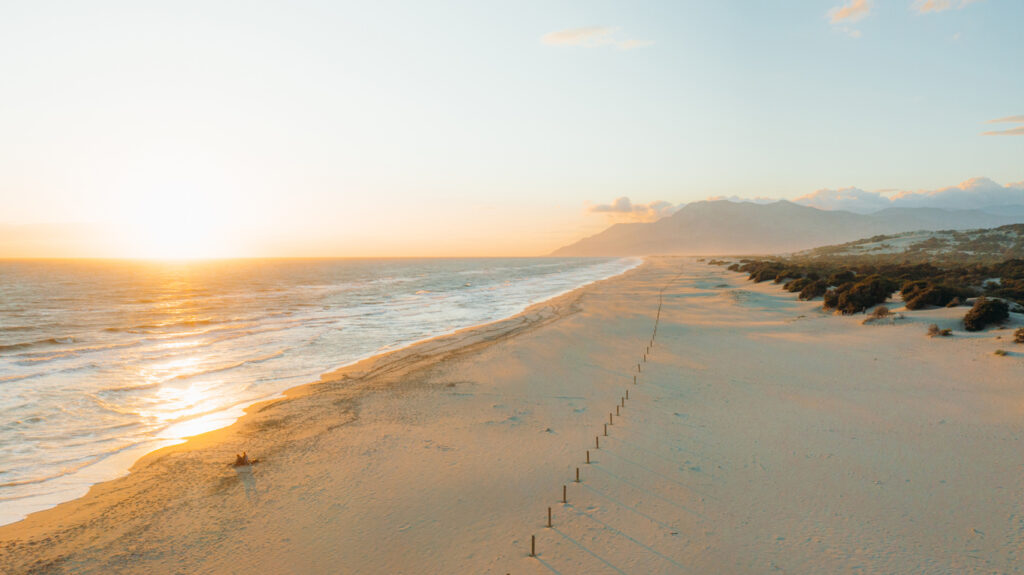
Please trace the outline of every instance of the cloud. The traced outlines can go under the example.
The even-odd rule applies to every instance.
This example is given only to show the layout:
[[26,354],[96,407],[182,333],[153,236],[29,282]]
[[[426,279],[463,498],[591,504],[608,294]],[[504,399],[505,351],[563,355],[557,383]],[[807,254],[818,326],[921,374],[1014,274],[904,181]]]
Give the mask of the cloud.
[[1017,127],[1005,130],[987,131],[982,133],[983,136],[1019,136],[1024,135],[1024,126]]
[[860,20],[869,15],[872,6],[868,0],[852,0],[840,6],[831,9],[828,14],[830,18],[831,23],[835,24],[841,22],[855,22]]
[[652,221],[673,213],[680,207],[666,201],[654,201],[648,204],[633,204],[629,197],[621,197],[609,204],[600,204],[590,207],[589,211],[593,213],[605,213],[617,218],[622,218],[640,221]]
[[951,0],[915,0],[913,7],[918,13],[941,12],[952,8],[953,4]]
[[712,196],[705,199],[708,201],[719,201],[724,200],[737,203],[746,202],[761,204],[776,203],[774,202],[780,201],[776,198],[771,198],[758,196],[750,198],[737,196],[738,195],[733,195],[729,196]]
[[970,4],[981,0],[960,0],[958,3],[953,0],[915,0],[912,6],[914,10],[921,14],[943,12],[954,8],[962,9]]
[[843,210],[861,213],[871,213],[890,207],[925,207],[947,209],[982,209],[988,207],[1011,205],[1024,206],[1024,181],[1003,186],[986,177],[970,179],[958,185],[927,191],[898,191],[891,195],[854,188],[847,188],[836,190],[822,189],[795,199],[794,202],[826,210]]
[[[985,136],[1011,136],[1024,135],[1024,125],[1003,130],[987,131],[981,134]],[[996,119],[988,121],[989,124],[1014,123],[1024,123],[1024,115],[1016,115]]]
[[1024,115],[1014,115],[1016,116],[1011,116],[990,120],[986,123],[1024,123]]
[[854,187],[849,187],[836,190],[830,189],[821,189],[792,200],[797,203],[825,210],[843,210],[861,213],[868,213],[891,207],[891,201],[877,192],[870,192]]
[[616,38],[618,28],[599,26],[591,26],[557,31],[546,34],[541,37],[541,42],[547,45],[560,46],[591,47],[614,46],[623,50],[628,50],[653,45],[654,41]]
[[610,43],[610,37],[615,30],[614,28],[595,26],[557,31],[546,34],[541,38],[542,43],[550,45],[562,45],[590,47],[604,45]]

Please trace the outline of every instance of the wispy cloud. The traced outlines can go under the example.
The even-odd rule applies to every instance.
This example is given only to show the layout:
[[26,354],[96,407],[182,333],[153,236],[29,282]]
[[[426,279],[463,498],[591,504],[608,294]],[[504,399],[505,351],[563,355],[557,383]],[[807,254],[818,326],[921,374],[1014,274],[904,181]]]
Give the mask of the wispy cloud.
[[626,50],[654,45],[654,41],[633,39],[624,39],[618,36],[619,28],[601,26],[586,27],[567,29],[549,33],[541,37],[541,42],[548,45],[561,46],[588,47],[614,46],[620,49]]
[[726,196],[722,195],[717,196],[710,196],[705,199],[708,201],[721,201],[723,200],[738,203],[746,202],[758,204],[768,204],[778,202],[779,198],[771,198],[762,196],[746,197],[735,195]]
[[678,206],[666,201],[655,201],[648,204],[635,204],[627,197],[621,197],[609,204],[599,204],[590,207],[589,211],[593,213],[604,213],[619,219],[626,219],[640,221],[652,221],[671,214],[677,210]]
[[1024,126],[1018,126],[1020,127],[1011,128],[1006,130],[1002,130],[988,131],[982,133],[982,135],[987,136],[1024,136]]
[[[1019,136],[1024,135],[1024,126],[1019,126],[1008,129],[982,132],[982,135],[987,136]],[[1015,115],[987,121],[988,124],[1024,123],[1024,115]]]
[[831,9],[828,14],[830,18],[831,23],[835,24],[843,22],[855,22],[861,20],[871,13],[871,3],[867,0],[850,0],[850,1]]
[[1013,116],[1010,116],[987,121],[987,123],[995,124],[1002,123],[1024,123],[1024,115],[1017,115]]
[[914,0],[912,7],[917,12],[921,14],[943,12],[954,8],[961,9],[980,0],[961,0],[957,2],[953,0]]

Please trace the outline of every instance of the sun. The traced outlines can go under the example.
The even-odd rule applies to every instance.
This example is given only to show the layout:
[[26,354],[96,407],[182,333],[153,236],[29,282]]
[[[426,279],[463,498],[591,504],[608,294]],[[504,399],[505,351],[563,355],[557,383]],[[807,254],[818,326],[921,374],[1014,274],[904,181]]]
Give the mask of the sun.
[[232,257],[228,239],[223,231],[225,222],[220,221],[211,214],[179,204],[158,206],[135,218],[126,231],[124,251],[126,257],[144,259],[203,259]]

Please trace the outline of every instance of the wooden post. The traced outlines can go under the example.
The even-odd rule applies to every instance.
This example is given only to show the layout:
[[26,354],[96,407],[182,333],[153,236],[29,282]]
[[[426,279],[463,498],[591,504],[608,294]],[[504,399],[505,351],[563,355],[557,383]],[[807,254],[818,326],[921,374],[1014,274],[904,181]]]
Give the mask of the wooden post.
[[531,535],[531,552],[530,556],[532,557],[536,557],[535,548],[535,535]]
[[586,455],[586,463],[589,464],[590,464],[590,457],[589,450],[587,450]]
[[625,391],[625,399],[629,399],[629,392],[628,387]]
[[633,384],[636,385],[637,383],[637,377],[635,374],[633,377]]
[[550,528],[552,527],[552,508],[548,506],[548,518],[547,527]]
[[567,504],[567,486],[565,485],[563,485],[563,504]]
[[[621,406],[624,407],[625,397],[620,397]],[[627,392],[628,394],[628,391]]]
[[637,364],[638,368],[638,372],[642,372],[640,363]]
[[607,424],[604,424],[604,435],[607,436]]
[[579,475],[579,469],[577,466],[576,471],[576,477],[575,481],[578,482],[580,482]]
[[616,407],[616,413],[615,413],[616,415],[620,415],[619,410],[620,409],[618,405]]

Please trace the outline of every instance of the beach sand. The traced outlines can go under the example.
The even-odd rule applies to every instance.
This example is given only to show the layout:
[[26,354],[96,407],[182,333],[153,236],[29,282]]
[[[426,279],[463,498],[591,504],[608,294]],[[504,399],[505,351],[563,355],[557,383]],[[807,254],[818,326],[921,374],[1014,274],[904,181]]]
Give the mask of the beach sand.
[[[0,572],[291,573],[964,573],[1024,573],[1024,346],[1011,343],[1011,329],[928,339],[927,324],[954,327],[967,308],[910,313],[896,324],[861,325],[862,317],[833,316],[771,284],[752,284],[742,275],[684,258],[653,258],[639,268],[533,307],[515,318],[439,338],[340,370],[277,401],[256,405],[237,424],[148,455],[124,478],[95,486],[88,495],[0,529]],[[660,289],[667,284],[657,337],[647,362],[642,361],[655,324]],[[261,462],[244,469],[229,465],[243,449]],[[536,536],[537,557],[529,557],[531,536]]]

